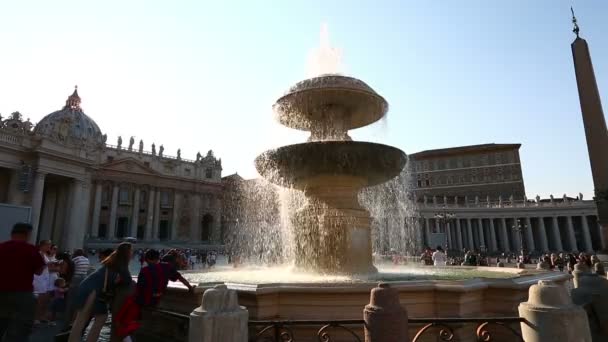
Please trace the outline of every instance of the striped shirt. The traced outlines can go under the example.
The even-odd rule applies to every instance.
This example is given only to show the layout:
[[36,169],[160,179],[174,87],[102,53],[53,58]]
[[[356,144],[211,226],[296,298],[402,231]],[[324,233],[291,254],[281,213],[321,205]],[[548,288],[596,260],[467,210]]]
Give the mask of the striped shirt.
[[74,264],[74,275],[86,276],[88,272],[90,263],[88,259],[89,258],[87,258],[83,256],[78,256],[72,259],[72,260]]

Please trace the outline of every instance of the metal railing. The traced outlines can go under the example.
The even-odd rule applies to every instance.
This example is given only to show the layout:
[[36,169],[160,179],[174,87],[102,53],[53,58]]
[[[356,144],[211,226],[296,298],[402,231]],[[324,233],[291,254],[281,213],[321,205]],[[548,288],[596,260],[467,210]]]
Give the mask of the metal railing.
[[[463,329],[474,335],[476,341],[482,341],[487,342],[496,341],[495,335],[501,336],[500,340],[509,341],[524,341],[519,331],[520,323],[526,323],[525,319],[518,317],[497,317],[485,318],[411,318],[407,320],[410,326],[421,325],[422,327],[417,330],[411,342],[416,342],[434,336],[437,341],[458,341],[457,331]],[[339,335],[340,342],[346,340],[357,342],[361,342],[365,339],[357,332],[362,331],[365,324],[364,320],[334,320],[330,321],[320,320],[267,321],[254,320],[249,322],[250,334],[249,342],[297,342],[296,329],[300,330],[298,335],[304,335],[306,330],[316,330],[316,340],[320,342],[330,342],[335,340],[332,336]],[[474,325],[473,329],[466,325]],[[311,340],[310,336],[304,340]]]

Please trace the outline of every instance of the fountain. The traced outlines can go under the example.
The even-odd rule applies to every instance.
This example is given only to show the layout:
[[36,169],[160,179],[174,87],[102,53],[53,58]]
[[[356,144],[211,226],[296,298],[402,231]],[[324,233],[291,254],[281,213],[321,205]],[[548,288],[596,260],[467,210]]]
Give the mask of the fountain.
[[308,202],[297,211],[292,220],[292,227],[295,240],[294,261],[297,268],[306,271],[333,274],[365,274],[377,272],[372,261],[372,253],[369,212],[359,204],[358,195],[361,188],[383,183],[399,175],[406,162],[406,155],[399,149],[381,144],[352,141],[348,134],[348,130],[368,125],[382,118],[388,110],[388,103],[365,83],[355,78],[332,74],[328,74],[308,79],[298,83],[276,102],[274,109],[280,123],[291,128],[310,131],[311,135],[306,143],[285,146],[265,152],[256,159],[255,163],[259,173],[274,184],[303,191]]
[[[221,282],[238,291],[239,303],[247,307],[250,319],[296,320],[301,319],[360,319],[363,307],[368,303],[370,290],[380,281],[388,282],[399,291],[401,304],[407,306],[410,317],[458,317],[516,315],[518,305],[527,298],[529,286],[541,279],[563,282],[570,278],[567,274],[508,268],[470,267],[433,267],[382,265],[373,265],[370,227],[372,219],[368,210],[359,201],[360,192],[367,192],[365,200],[377,201],[378,197],[391,196],[400,191],[390,187],[404,188],[402,171],[406,164],[406,154],[395,147],[375,143],[351,141],[349,130],[369,125],[384,117],[388,109],[387,101],[363,81],[335,73],[337,52],[327,46],[316,56],[329,57],[329,63],[317,65],[317,74],[293,86],[273,104],[277,120],[285,126],[310,132],[309,141],[266,151],[255,159],[257,171],[270,182],[290,192],[302,192],[305,199],[297,204],[298,209],[288,219],[292,242],[289,258],[291,266],[262,267],[258,265],[219,268],[208,272],[193,272],[184,274],[191,282],[199,282],[196,300],[177,285],[172,285],[161,303],[161,309],[188,314],[199,304],[202,292]],[[262,203],[255,208],[264,207],[282,195],[263,186],[264,199],[250,199]],[[262,224],[254,230],[264,241],[277,233],[276,227],[267,232],[267,213]],[[281,244],[274,241],[260,245],[273,249]],[[276,219],[276,207],[268,214]],[[156,329],[164,329],[166,324],[161,322]],[[263,252],[255,248],[256,255]],[[246,240],[253,236],[249,231]]]

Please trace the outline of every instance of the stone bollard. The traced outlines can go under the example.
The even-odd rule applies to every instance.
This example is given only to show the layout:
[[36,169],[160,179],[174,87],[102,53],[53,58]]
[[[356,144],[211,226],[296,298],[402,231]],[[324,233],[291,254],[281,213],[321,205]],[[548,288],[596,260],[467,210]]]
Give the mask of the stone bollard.
[[588,314],[590,323],[591,332],[595,341],[608,341],[608,280],[602,276],[591,272],[588,267],[581,267],[577,269],[576,265],[573,274],[575,287],[571,292],[571,296],[574,303],[580,305],[585,305],[589,310]]
[[525,269],[526,267],[524,263],[522,262],[517,262],[517,268],[520,269]]
[[377,287],[372,289],[370,296],[370,303],[364,307],[365,335],[365,342],[400,342],[408,340],[408,324],[407,311],[400,304],[398,291],[392,288],[386,283],[380,283]]
[[504,263],[500,261],[498,262],[497,263],[497,267],[504,267]]
[[214,288],[206,290],[203,295],[201,306],[197,308],[190,314],[189,335],[188,342],[247,342],[248,338],[248,312],[245,308],[238,305],[238,299],[236,291],[230,290],[224,285],[216,285]]
[[529,300],[520,304],[518,308],[520,317],[524,318],[527,322],[521,323],[522,337],[527,342],[544,342],[549,341],[572,342],[590,342],[592,341],[586,313],[582,308],[574,304],[569,296],[565,287],[549,281],[542,280],[536,285],[532,285],[529,290]]

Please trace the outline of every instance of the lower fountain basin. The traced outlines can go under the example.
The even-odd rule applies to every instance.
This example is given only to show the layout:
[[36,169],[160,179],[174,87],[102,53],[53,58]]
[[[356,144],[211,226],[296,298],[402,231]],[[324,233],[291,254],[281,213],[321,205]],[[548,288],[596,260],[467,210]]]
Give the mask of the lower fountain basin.
[[[305,277],[291,274],[285,268],[282,273],[274,269],[259,270],[243,268],[231,269],[226,268],[204,273],[184,273],[186,279],[198,279],[202,281],[197,287],[194,295],[179,283],[172,283],[160,303],[161,309],[188,315],[201,304],[202,292],[219,283],[225,283],[228,287],[237,291],[239,304],[247,308],[250,320],[317,320],[362,319],[364,306],[369,303],[371,289],[377,285],[378,279],[360,279],[320,276]],[[396,267],[379,265],[378,277],[388,273],[402,273],[403,277],[415,276],[414,278],[386,279],[399,293],[400,304],[406,308],[410,318],[455,317],[485,317],[518,316],[518,304],[527,300],[529,287],[541,280],[555,281],[560,284],[569,284],[571,277],[568,273],[507,268],[450,266],[446,267]],[[315,327],[314,331],[304,328],[293,329],[298,341],[318,341]],[[147,322],[149,327],[167,330],[167,321]],[[257,272],[266,272],[266,276],[255,279],[249,278]],[[475,340],[474,336],[463,336],[460,341]],[[421,327],[410,326],[411,334]],[[361,337],[363,332],[359,326],[356,331]],[[349,339],[336,339],[336,341],[353,341]],[[442,274],[450,274],[446,279]],[[404,270],[410,270],[409,276]]]
[[255,163],[257,171],[265,178],[274,184],[299,189],[306,189],[314,178],[334,176],[338,178],[350,177],[351,179],[360,180],[358,186],[371,186],[383,183],[397,176],[405,166],[407,158],[405,153],[399,149],[391,146],[375,143],[351,141],[320,141],[289,145],[265,152],[256,158]]

